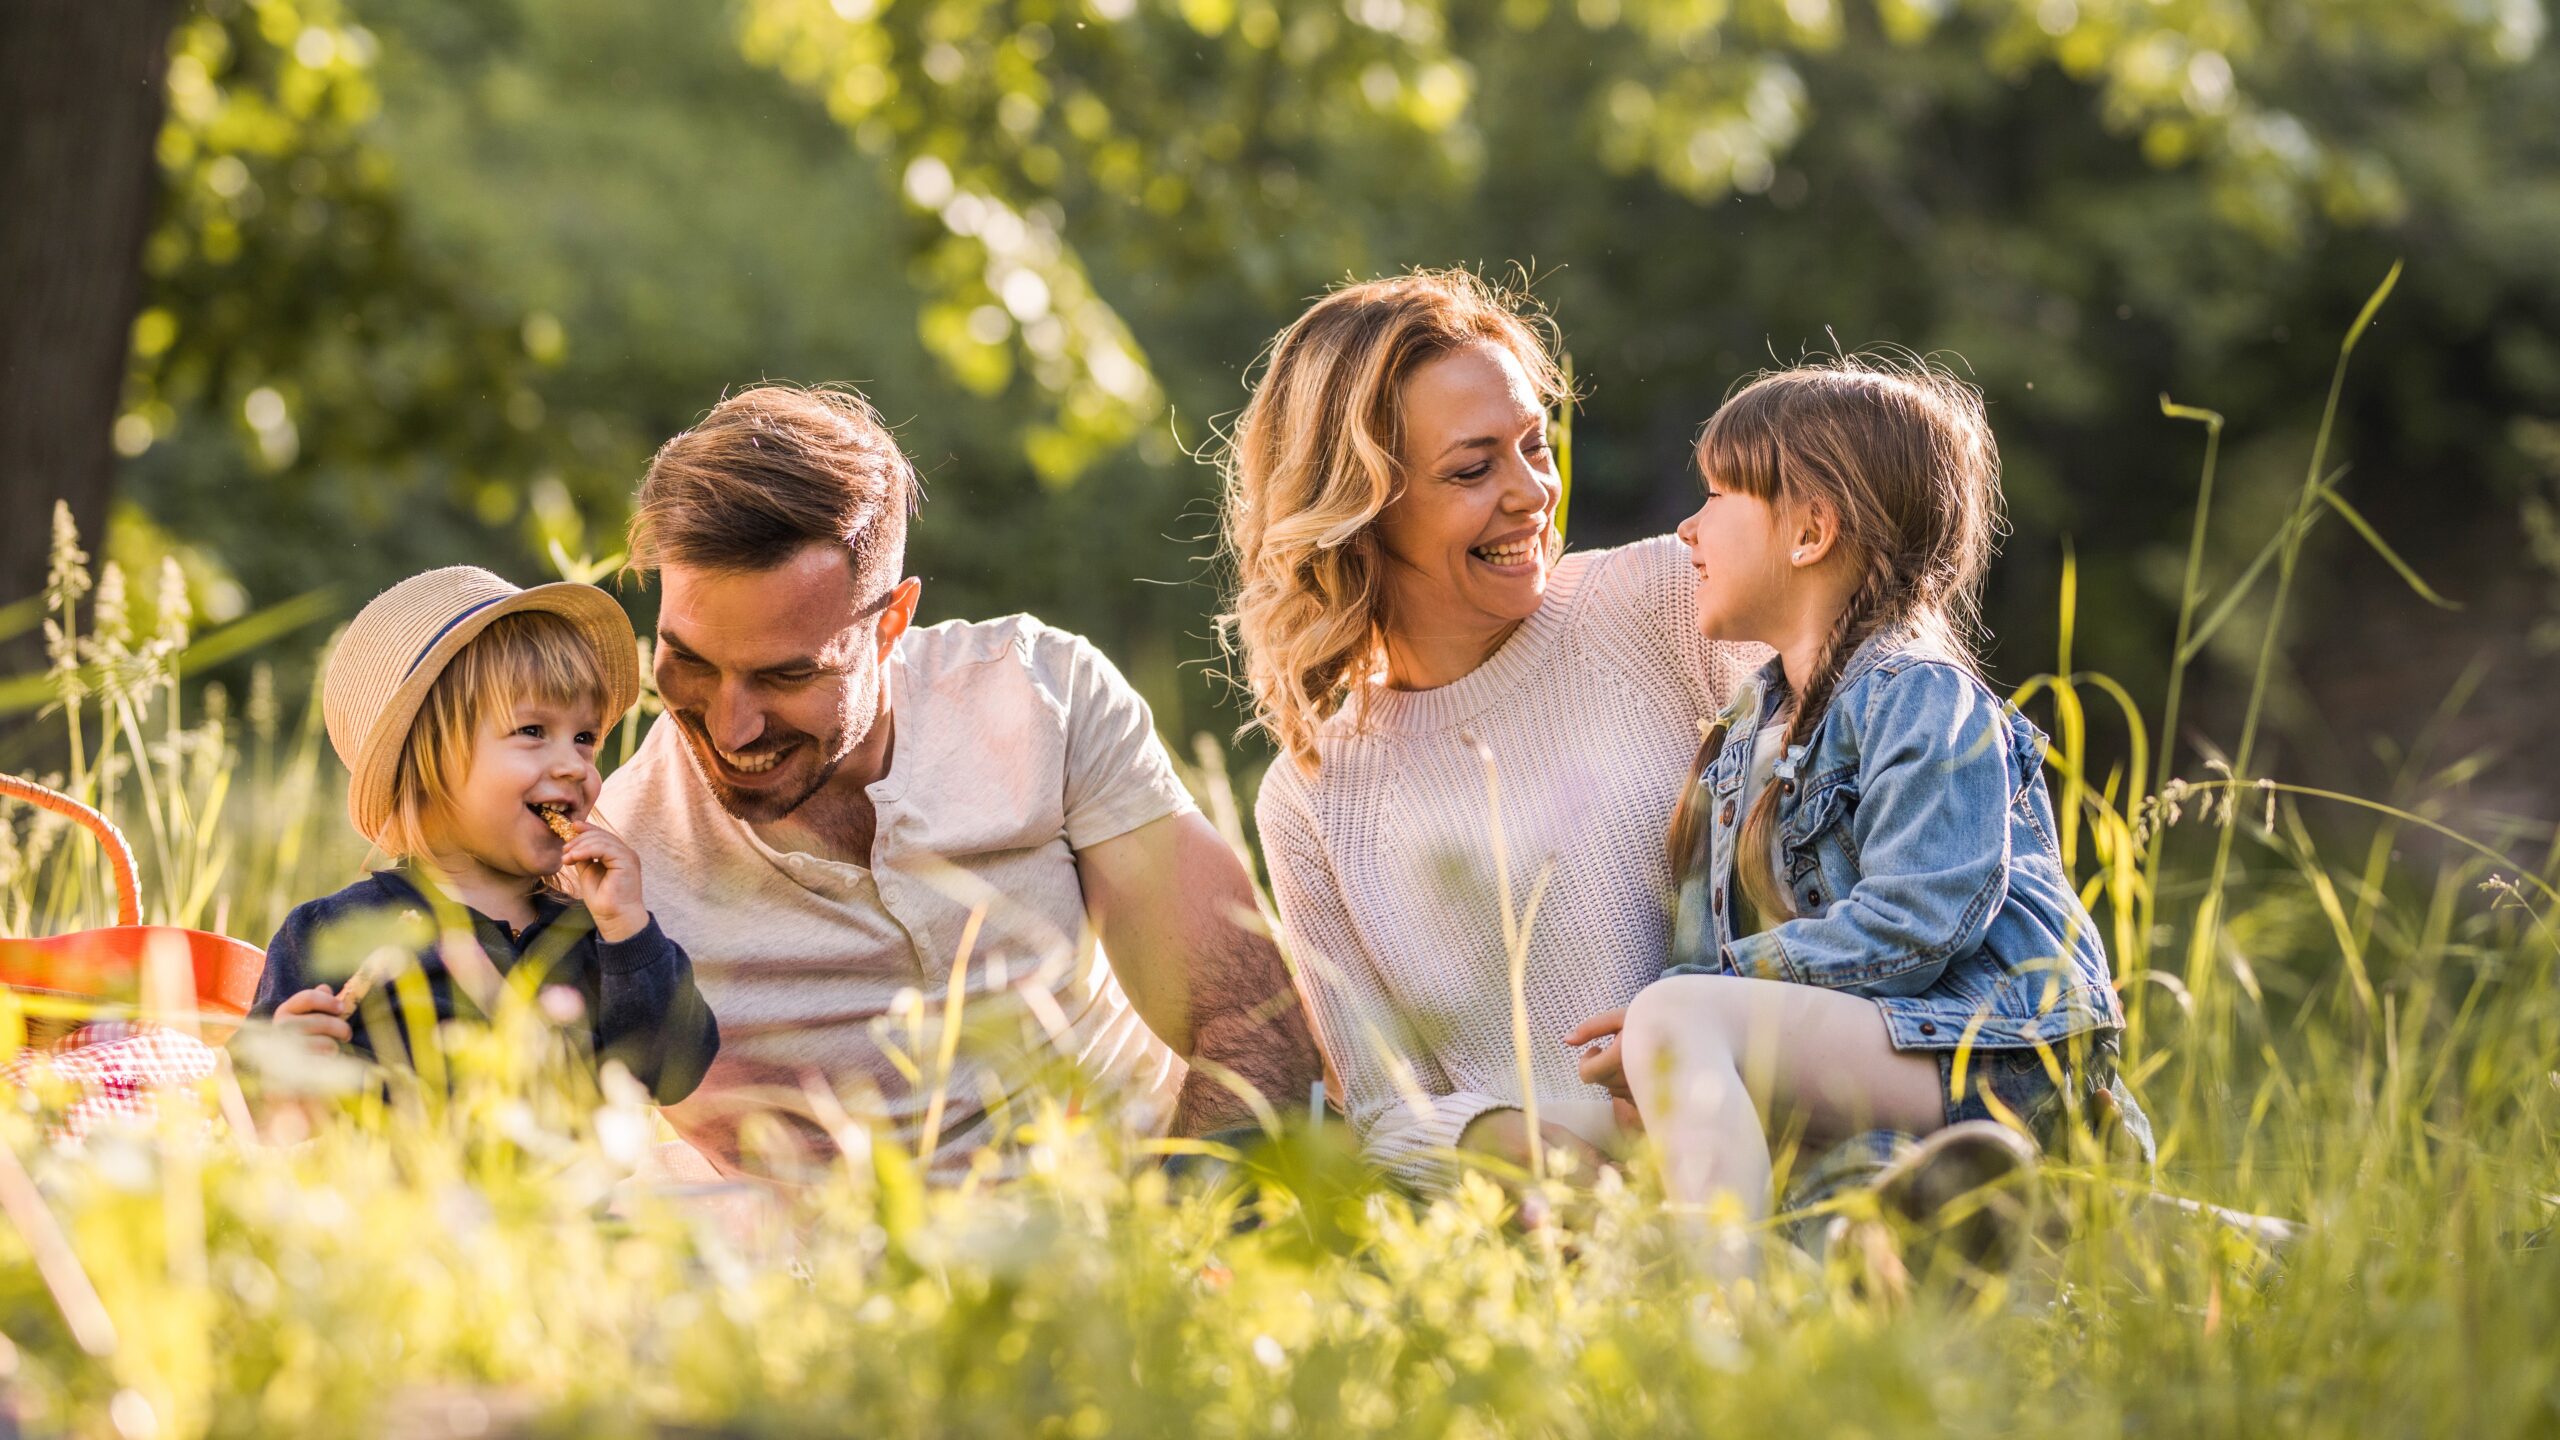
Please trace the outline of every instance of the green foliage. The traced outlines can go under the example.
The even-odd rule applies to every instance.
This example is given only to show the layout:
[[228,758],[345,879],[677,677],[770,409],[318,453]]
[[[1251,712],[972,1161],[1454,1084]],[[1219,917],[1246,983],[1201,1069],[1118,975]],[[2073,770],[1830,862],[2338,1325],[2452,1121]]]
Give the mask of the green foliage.
[[[934,497],[913,535],[929,619],[1027,609],[1094,636],[1181,729],[1232,725],[1232,698],[1195,668],[1212,659],[1211,470],[1186,459],[1237,406],[1256,349],[1325,284],[1417,263],[1527,264],[1565,328],[1584,382],[1575,534],[1594,545],[1665,527],[1688,506],[1687,440],[1739,374],[1804,347],[1893,341],[1961,356],[1992,397],[2018,527],[1992,616],[2014,663],[2048,651],[2059,540],[2082,534],[2088,658],[2119,673],[2163,674],[2185,549],[2187,433],[2125,397],[2210,392],[2256,438],[2224,455],[2221,504],[2253,523],[2286,506],[2329,358],[2287,321],[2350,308],[2395,256],[2411,265],[2390,325],[2417,343],[2385,353],[2337,428],[2359,468],[2335,492],[2457,603],[2469,578],[2518,563],[2515,507],[2547,503],[2549,469],[2518,419],[2560,407],[2560,86],[2538,5],[2064,2],[1373,4],[740,0],[206,0],[181,27],[150,308],[137,328],[121,535],[148,519],[205,575],[225,565],[260,603],[335,583],[350,601],[396,573],[468,559],[531,580],[549,543],[604,554],[647,452],[729,387],[767,376],[861,383],[896,422]],[[2240,605],[2197,653],[2208,680],[2255,655],[2259,611]],[[2316,627],[2384,568],[2312,566],[2302,613]],[[2223,585],[2255,550],[2215,547],[2201,573]]]
[[[559,354],[558,324],[492,300],[458,266],[414,246],[394,166],[367,137],[379,109],[379,39],[336,0],[212,0],[183,17],[172,40],[167,115],[158,153],[165,184],[159,220],[145,248],[149,303],[135,322],[132,377],[116,440],[151,517],[236,568],[255,594],[273,598],[373,569],[383,555],[418,556],[488,482],[523,488],[565,462],[565,438],[546,428],[537,377]],[[312,552],[332,536],[363,539],[374,551],[364,567]]]
[[[2405,215],[2402,165],[2343,115],[2296,107],[2299,79],[2334,66],[2514,65],[2534,53],[2545,19],[2530,0],[2491,7],[2399,4],[2093,3],[2059,0],[1843,5],[1602,0],[1461,7],[1420,0],[1367,0],[1347,6],[1267,0],[1013,0],[747,0],[745,50],[818,98],[866,151],[883,157],[935,234],[913,274],[927,292],[927,340],[966,382],[990,389],[1009,373],[1008,344],[1075,420],[1142,408],[1134,387],[1095,383],[1094,356],[1115,354],[1123,339],[1087,294],[1079,254],[1110,252],[1118,275],[1228,276],[1263,296],[1396,263],[1439,211],[1502,234],[1512,223],[1486,205],[1521,165],[1561,207],[1584,206],[1640,177],[1685,209],[1777,189],[1781,166],[1815,125],[1859,125],[1858,105],[1908,108],[1941,98],[1893,94],[1921,77],[1959,106],[1984,89],[1950,72],[1983,69],[2012,86],[2055,70],[2079,86],[2106,132],[2128,138],[2153,167],[2195,169],[2214,220],[2277,247],[2299,246],[2313,227],[2358,227]],[[1824,71],[1902,82],[1835,95]],[[1779,203],[1802,203],[1807,177],[1791,170]]]
[[[2277,446],[2319,422],[2298,403],[2326,362],[2291,339],[2283,317],[2348,303],[2399,252],[2422,277],[2400,320],[2462,352],[2486,386],[2449,385],[2402,364],[2388,385],[2399,426],[2347,416],[2342,433],[2390,499],[2384,527],[2414,538],[2418,568],[2515,502],[2527,469],[2500,436],[2505,414],[2560,404],[2560,371],[2547,364],[2560,269],[2509,246],[2499,213],[2554,214],[2550,135],[2560,110],[2541,6],[2062,3],[1710,5],[1613,0],[1464,7],[1409,0],[1368,4],[748,0],[745,49],[820,103],[899,186],[919,233],[909,278],[930,314],[977,316],[976,344],[1034,370],[1029,328],[1001,304],[1014,265],[978,235],[987,215],[1017,217],[1092,282],[1151,358],[1177,431],[1197,442],[1236,404],[1242,359],[1324,284],[1413,264],[1531,261],[1593,388],[1585,437],[1587,534],[1602,541],[1663,526],[1686,505],[1685,439],[1738,374],[1807,346],[1896,341],[1960,356],[1990,392],[2008,453],[2022,595],[2048,590],[2061,535],[2106,534],[2088,640],[2111,667],[2156,672],[2184,525],[2159,476],[2180,457],[2175,435],[2116,403],[2177,378],[2229,397]],[[2280,502],[2281,470],[2254,448],[2231,457],[2236,500],[2252,509]],[[2038,606],[1995,603],[1996,628],[2038,654],[2051,638]],[[2431,508],[2398,498],[2418,465],[2464,486]],[[2258,627],[2247,612],[2214,658],[2245,668]],[[972,375],[1008,368],[973,351]]]

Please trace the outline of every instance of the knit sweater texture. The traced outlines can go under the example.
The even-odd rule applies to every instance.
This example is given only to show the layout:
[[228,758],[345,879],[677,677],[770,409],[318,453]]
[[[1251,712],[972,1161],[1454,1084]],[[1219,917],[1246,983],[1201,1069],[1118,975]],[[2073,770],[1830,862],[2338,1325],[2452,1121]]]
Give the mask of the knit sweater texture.
[[1665,829],[1707,720],[1768,651],[1705,641],[1694,627],[1695,574],[1676,539],[1664,536],[1611,550],[1570,554],[1556,564],[1542,606],[1473,674],[1425,692],[1364,687],[1319,731],[1314,777],[1282,758],[1265,774],[1256,812],[1285,936],[1366,1154],[1406,1184],[1429,1191],[1452,1182],[1458,1137],[1483,1112],[1523,1104],[1522,1062],[1514,1038],[1502,870],[1515,925],[1537,896],[1524,947],[1529,1086],[1541,1101],[1606,1112],[1606,1093],[1581,1081],[1564,1033],[1589,1016],[1624,1006],[1663,971],[1671,938],[1672,891]]

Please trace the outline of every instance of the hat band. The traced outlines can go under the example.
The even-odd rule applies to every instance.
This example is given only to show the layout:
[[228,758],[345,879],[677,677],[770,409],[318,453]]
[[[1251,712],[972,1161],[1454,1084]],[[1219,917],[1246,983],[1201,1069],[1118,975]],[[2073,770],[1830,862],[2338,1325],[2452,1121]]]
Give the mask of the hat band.
[[413,674],[438,643],[456,627],[476,613],[510,597],[505,594],[491,597],[475,604],[455,615],[436,631],[404,670],[403,678]]

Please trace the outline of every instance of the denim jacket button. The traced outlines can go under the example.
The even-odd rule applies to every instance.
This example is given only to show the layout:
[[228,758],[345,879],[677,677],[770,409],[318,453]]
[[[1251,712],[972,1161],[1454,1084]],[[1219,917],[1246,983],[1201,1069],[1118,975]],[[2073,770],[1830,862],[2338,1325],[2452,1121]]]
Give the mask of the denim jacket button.
[[1937,1028],[1934,1022],[1924,1021],[1917,1027],[1922,1035],[1934,1036],[1937,1032]]
[[1719,824],[1729,827],[1733,824],[1736,812],[1736,805],[1734,801],[1726,800],[1719,813]]
[[1819,907],[1823,902],[1818,888],[1808,887],[1803,894],[1804,903],[1809,907]]
[[1721,915],[1722,909],[1722,890],[1714,891],[1711,897],[1711,912],[1717,915]]

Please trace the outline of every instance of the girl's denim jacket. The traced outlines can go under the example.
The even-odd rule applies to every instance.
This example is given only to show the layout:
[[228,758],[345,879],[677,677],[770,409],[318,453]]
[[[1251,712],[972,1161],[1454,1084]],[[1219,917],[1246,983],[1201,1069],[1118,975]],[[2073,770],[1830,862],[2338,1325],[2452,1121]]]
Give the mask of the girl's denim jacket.
[[1789,748],[1775,763],[1780,873],[1799,917],[1747,936],[1734,936],[1734,853],[1751,746],[1786,698],[1782,666],[1774,660],[1741,689],[1725,717],[1728,741],[1701,779],[1706,855],[1687,866],[1679,888],[1671,973],[1739,974],[1822,986],[1876,999],[1897,1049],[2021,1048],[2123,1026],[2101,938],[2060,862],[2051,799],[2041,773],[2044,736],[1963,665],[1911,636],[1872,637],[1846,663],[1829,705],[1807,742]]

